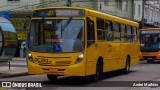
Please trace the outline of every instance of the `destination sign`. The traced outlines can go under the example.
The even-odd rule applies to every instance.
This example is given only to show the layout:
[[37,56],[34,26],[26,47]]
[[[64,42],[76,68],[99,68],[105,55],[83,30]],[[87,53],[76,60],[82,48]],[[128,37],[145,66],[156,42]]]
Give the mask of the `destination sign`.
[[33,12],[33,17],[84,17],[85,13],[85,11],[84,10],[74,9],[47,9],[45,10],[37,10]]
[[153,34],[160,33],[160,30],[153,30],[147,31],[149,30],[145,30],[140,32],[142,33],[140,34]]

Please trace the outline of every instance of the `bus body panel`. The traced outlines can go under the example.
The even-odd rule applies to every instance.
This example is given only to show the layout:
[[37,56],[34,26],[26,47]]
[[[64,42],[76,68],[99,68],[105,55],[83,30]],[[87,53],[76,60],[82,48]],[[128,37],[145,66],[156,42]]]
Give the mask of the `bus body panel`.
[[96,45],[97,44],[92,44],[92,45],[88,47],[86,53],[87,51],[86,55],[87,53],[86,58],[86,63],[87,61],[86,65],[87,63],[86,68],[86,75],[91,75],[95,74],[95,69],[97,60],[97,56],[98,52],[96,48],[95,49]]
[[[98,57],[102,57],[103,59],[104,64],[103,68],[103,72],[105,72],[121,69],[125,68],[126,59],[129,54],[131,60],[130,65],[132,66],[139,63],[139,44],[134,43],[134,48],[132,44],[126,43],[118,43],[114,42],[116,43],[110,42],[96,42],[94,45],[90,46],[87,50],[87,62],[86,75],[91,75],[95,74],[95,71],[96,63],[98,59]],[[96,47],[97,46],[99,47]],[[133,48],[135,49],[132,49]]]
[[[62,53],[58,54],[57,52],[57,54],[49,53],[44,53],[32,52],[33,57],[32,58],[34,62],[34,63],[28,60],[28,70],[29,74],[47,74],[64,75],[70,75],[81,76],[85,76],[85,66],[84,62],[78,64],[74,64],[79,54],[80,53]],[[52,72],[51,70],[51,72],[48,70],[53,68],[53,69],[55,68],[59,70],[56,72]]]
[[[63,66],[58,67],[54,67],[48,66],[43,67],[29,61],[28,62],[29,66],[28,67],[28,73],[31,74],[47,74],[60,75],[75,76],[85,76],[85,67],[83,63],[77,65],[73,65],[66,67],[61,67]],[[60,72],[49,72],[48,68],[49,70],[51,68],[58,68],[60,70],[65,69],[65,71],[64,72],[58,71]]]

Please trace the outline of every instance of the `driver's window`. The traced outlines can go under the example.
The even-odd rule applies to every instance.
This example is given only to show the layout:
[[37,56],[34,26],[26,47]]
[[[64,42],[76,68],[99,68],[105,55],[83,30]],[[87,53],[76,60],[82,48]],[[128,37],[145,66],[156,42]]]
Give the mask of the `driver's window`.
[[95,38],[94,27],[94,22],[92,20],[88,20],[87,23],[87,46],[88,46],[95,42]]

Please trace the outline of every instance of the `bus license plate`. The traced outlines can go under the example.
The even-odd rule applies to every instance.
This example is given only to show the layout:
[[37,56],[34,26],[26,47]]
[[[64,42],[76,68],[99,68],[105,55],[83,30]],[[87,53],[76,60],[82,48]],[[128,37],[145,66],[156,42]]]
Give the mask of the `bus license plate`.
[[152,58],[147,58],[148,60],[152,60]]
[[58,72],[58,68],[51,68],[50,67],[49,72]]

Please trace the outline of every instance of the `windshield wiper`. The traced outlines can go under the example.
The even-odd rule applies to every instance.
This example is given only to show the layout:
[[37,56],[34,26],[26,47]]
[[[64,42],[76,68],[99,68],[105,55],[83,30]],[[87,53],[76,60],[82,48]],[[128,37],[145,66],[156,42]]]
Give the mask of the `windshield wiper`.
[[72,17],[71,16],[63,26],[62,28],[61,26],[61,30],[64,31],[67,26],[68,26],[72,19]]
[[67,26],[68,26],[72,19],[72,17],[70,17],[66,23],[62,26],[62,20],[61,23],[61,38],[62,36],[62,31],[64,31]]

